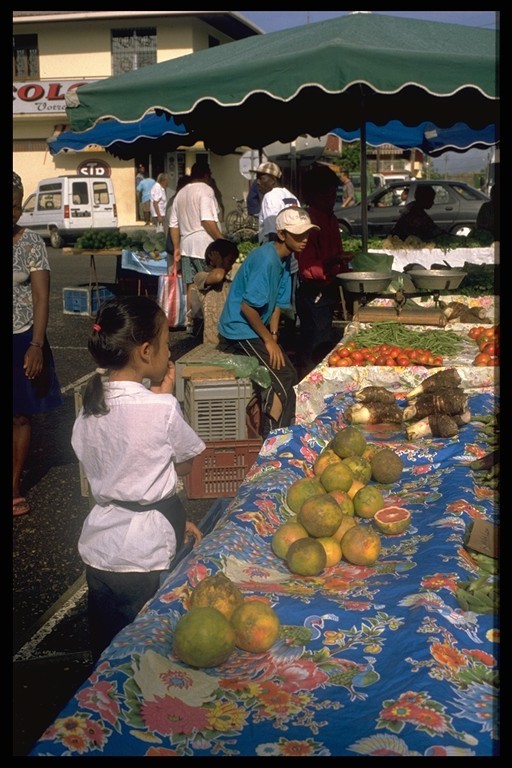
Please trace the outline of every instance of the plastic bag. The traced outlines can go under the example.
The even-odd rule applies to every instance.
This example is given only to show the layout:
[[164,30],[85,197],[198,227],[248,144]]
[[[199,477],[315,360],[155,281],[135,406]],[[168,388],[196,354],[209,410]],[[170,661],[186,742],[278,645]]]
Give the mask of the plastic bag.
[[351,270],[358,272],[367,272],[371,271],[380,272],[387,272],[391,271],[394,258],[392,254],[374,253],[360,253],[355,255],[350,264]]
[[185,325],[186,317],[186,295],[184,291],[182,275],[177,272],[175,265],[173,271],[167,275],[159,276],[158,281],[158,290],[157,299],[158,303],[167,316],[169,328],[175,328]]
[[270,388],[271,382],[270,373],[266,367],[259,365],[257,358],[244,355],[226,355],[222,361],[209,361],[209,365],[217,365],[224,368],[233,370],[236,378],[248,378],[264,389]]
[[158,234],[163,234],[164,231],[163,224],[157,224],[156,226],[155,233]]

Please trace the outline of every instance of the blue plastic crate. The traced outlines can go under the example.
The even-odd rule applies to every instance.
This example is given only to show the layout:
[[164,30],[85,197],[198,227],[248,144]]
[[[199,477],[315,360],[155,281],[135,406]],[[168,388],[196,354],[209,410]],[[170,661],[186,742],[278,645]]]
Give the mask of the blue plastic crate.
[[99,286],[98,290],[95,286],[84,285],[84,286],[67,287],[63,289],[63,313],[86,316],[94,316],[103,301],[114,296],[112,292],[104,286]]

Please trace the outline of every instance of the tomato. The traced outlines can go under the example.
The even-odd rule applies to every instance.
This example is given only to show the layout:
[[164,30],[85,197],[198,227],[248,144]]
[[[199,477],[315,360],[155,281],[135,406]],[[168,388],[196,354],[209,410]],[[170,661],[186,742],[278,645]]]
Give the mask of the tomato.
[[396,359],[401,352],[400,348],[395,346],[394,346],[389,349],[389,356]]
[[443,364],[443,359],[441,355],[438,355],[433,357],[433,365],[438,366],[442,366]]
[[488,354],[484,353],[480,353],[475,356],[475,357],[473,361],[473,365],[478,366],[486,366],[490,364],[490,357]]
[[388,366],[396,366],[396,362],[395,358],[389,356],[389,357],[386,358],[385,365]]
[[380,354],[376,357],[375,365],[379,366],[383,366],[386,365],[386,358],[384,355]]
[[375,365],[376,363],[377,358],[375,354],[372,353],[367,356],[366,361],[368,365]]
[[333,367],[335,366],[338,359],[339,359],[339,355],[337,353],[333,353],[329,356],[328,360],[328,364]]
[[335,364],[335,367],[344,367],[352,365],[352,362],[350,357],[339,357]]
[[410,365],[410,361],[408,357],[405,354],[401,354],[396,357],[396,364],[399,366],[408,366]]
[[361,364],[365,359],[364,356],[361,351],[357,350],[354,350],[351,355],[353,363],[357,365]]
[[499,366],[499,357],[495,356],[491,356],[489,361],[489,365],[494,366]]
[[485,329],[483,326],[474,326],[469,330],[468,334],[469,338],[476,340],[481,334]]
[[488,341],[480,347],[480,351],[487,354],[492,357],[497,355],[499,349],[497,343],[492,341]]
[[339,350],[339,356],[342,357],[349,357],[351,353],[351,350],[347,347],[349,346],[341,346]]
[[384,355],[386,355],[389,351],[390,348],[389,345],[385,344],[381,344],[379,347],[379,352]]
[[428,363],[429,358],[427,353],[422,352],[422,353],[417,355],[416,358],[416,362],[421,365],[427,363]]

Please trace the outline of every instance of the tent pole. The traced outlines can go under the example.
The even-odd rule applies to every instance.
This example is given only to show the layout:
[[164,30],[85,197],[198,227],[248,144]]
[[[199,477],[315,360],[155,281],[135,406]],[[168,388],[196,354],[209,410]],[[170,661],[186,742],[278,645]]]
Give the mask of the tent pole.
[[366,253],[368,249],[368,218],[367,195],[367,164],[366,131],[366,122],[364,119],[361,124],[360,137],[360,167],[361,189],[361,213],[362,235],[362,252]]

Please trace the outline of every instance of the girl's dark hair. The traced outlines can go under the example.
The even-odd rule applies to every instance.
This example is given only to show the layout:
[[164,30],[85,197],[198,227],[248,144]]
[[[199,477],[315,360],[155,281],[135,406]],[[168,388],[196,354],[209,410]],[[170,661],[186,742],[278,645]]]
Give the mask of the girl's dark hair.
[[[156,301],[146,296],[126,296],[107,300],[99,308],[88,343],[88,349],[99,368],[109,370],[118,370],[127,365],[133,349],[145,342],[153,342],[160,332],[166,318],[164,313]],[[83,403],[85,415],[102,415],[108,412],[104,398],[101,375],[97,373],[89,379],[84,392]]]

